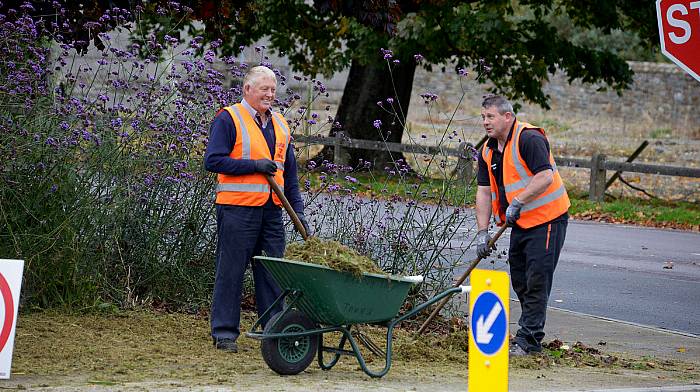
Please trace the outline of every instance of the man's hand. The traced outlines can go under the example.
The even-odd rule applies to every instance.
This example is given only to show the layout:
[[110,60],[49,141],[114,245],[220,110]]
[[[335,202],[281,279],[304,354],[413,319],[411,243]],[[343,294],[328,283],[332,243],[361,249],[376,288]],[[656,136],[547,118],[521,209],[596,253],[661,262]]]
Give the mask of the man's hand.
[[489,247],[489,242],[491,241],[491,237],[488,232],[488,229],[483,229],[478,232],[476,237],[477,247],[477,255],[481,260],[491,254],[492,250],[496,250],[495,244],[491,247]]
[[[309,225],[303,213],[297,213],[297,215],[303,226],[306,232],[307,236],[311,236],[312,235],[311,232]],[[296,225],[294,227],[297,232],[298,232]]]
[[255,165],[255,171],[258,172],[273,175],[277,172],[277,166],[275,162],[269,159],[259,159],[254,161]]
[[506,210],[506,224],[510,226],[515,226],[516,222],[520,217],[520,212],[525,203],[520,202],[517,198],[513,198],[512,202],[510,204]]

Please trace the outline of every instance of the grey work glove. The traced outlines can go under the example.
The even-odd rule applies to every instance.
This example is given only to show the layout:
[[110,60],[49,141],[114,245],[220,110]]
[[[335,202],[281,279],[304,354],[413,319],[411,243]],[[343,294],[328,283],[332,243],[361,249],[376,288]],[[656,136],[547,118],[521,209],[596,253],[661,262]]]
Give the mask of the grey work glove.
[[255,171],[266,174],[274,175],[277,170],[277,166],[275,162],[269,159],[259,159],[254,161],[255,167]]
[[[297,215],[303,226],[306,232],[307,236],[311,236],[311,231],[307,220],[306,219],[304,214],[302,213],[297,213]],[[297,232],[298,232],[296,225],[294,227]]]
[[517,198],[513,198],[512,202],[510,204],[506,210],[506,224],[510,226],[515,226],[516,222],[520,217],[520,212],[525,203],[520,202]]
[[491,237],[488,232],[488,229],[483,229],[478,231],[476,238],[477,248],[477,255],[481,260],[491,254],[492,250],[496,250],[495,244],[491,247],[489,247],[489,242],[491,241]]

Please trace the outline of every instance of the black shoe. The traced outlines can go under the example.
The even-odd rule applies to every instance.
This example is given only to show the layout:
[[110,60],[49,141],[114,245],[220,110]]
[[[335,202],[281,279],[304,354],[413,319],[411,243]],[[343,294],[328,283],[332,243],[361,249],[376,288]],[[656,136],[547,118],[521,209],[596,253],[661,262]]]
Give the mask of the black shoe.
[[509,356],[512,357],[520,357],[529,355],[530,354],[521,347],[521,346],[516,343],[512,343],[512,344],[509,350]]
[[236,353],[237,351],[237,344],[235,340],[230,338],[220,338],[218,339],[214,339],[214,345],[217,349],[222,350],[228,352]]

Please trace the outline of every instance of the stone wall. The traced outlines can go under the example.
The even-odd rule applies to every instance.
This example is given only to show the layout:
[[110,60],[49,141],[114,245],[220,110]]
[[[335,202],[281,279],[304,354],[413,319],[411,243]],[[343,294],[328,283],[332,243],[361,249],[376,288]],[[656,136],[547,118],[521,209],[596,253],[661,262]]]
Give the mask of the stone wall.
[[[618,137],[633,138],[646,138],[658,135],[672,136],[681,139],[700,139],[700,122],[697,115],[700,104],[700,83],[673,64],[636,62],[629,62],[635,73],[633,85],[620,96],[613,91],[597,91],[599,85],[586,85],[576,82],[570,85],[564,73],[560,72],[550,76],[550,81],[544,86],[544,92],[551,97],[550,102],[551,110],[547,111],[535,105],[523,104],[518,116],[534,123],[558,124],[567,129],[584,132],[594,131]],[[453,112],[464,90],[466,94],[456,113],[457,121],[453,124],[467,131],[482,132],[478,120],[481,100],[488,86],[462,79],[462,85],[455,70],[429,72],[421,68],[415,74],[409,119],[413,124],[427,124],[420,94],[427,92],[438,94],[440,98],[434,108],[437,114],[449,115]],[[329,104],[334,107],[340,102],[348,71],[336,73],[332,78],[319,78],[327,85],[330,97],[322,99],[319,105]],[[287,59],[271,55],[269,61],[286,75],[291,76]],[[252,46],[238,57],[243,61],[260,60]],[[126,45],[128,41],[126,33],[114,35],[112,42],[118,46]],[[101,56],[93,49],[79,63],[93,63]],[[290,78],[290,85],[302,91],[306,88]],[[226,68],[221,63],[221,71]],[[257,44],[266,44],[263,40]]]
[[[614,91],[596,91],[599,85],[586,85],[576,82],[570,85],[563,71],[556,73],[544,87],[544,92],[551,97],[550,102],[551,110],[546,111],[536,105],[524,104],[518,115],[532,121],[545,119],[558,122],[573,130],[595,131],[627,137],[652,137],[656,134],[670,134],[681,139],[700,139],[700,122],[697,117],[700,104],[700,83],[673,64],[637,62],[629,62],[635,73],[633,85],[620,96]],[[412,105],[422,104],[419,94],[428,91],[438,94],[445,110],[453,109],[462,93],[458,75],[453,72],[429,72],[420,69],[415,76]],[[473,81],[462,84],[467,93],[459,111],[474,116],[478,113],[482,97],[488,85],[479,85]]]

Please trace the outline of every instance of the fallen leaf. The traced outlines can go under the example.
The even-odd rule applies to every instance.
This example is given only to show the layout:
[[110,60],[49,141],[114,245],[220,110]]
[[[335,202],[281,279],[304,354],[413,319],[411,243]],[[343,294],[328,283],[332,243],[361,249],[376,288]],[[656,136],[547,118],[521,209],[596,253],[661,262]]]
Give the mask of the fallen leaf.
[[686,348],[684,347],[679,347],[677,350],[677,352],[681,353],[685,353],[686,352]]
[[673,267],[673,262],[671,261],[666,261],[663,267],[663,269],[672,269]]

